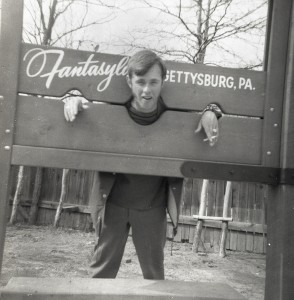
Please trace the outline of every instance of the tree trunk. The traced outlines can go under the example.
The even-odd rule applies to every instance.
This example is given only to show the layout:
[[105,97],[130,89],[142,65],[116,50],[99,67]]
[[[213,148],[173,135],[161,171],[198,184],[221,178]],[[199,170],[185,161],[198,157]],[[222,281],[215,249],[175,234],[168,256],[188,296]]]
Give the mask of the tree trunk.
[[13,205],[10,219],[10,223],[13,224],[16,222],[16,218],[17,214],[18,206],[20,202],[20,198],[23,188],[24,176],[24,166],[20,166],[19,168],[18,175],[17,185],[13,201]]
[[58,206],[56,212],[54,223],[54,225],[53,225],[55,228],[58,227],[62,210],[62,209],[66,194],[66,190],[68,181],[69,169],[63,169],[62,180],[62,186],[60,198]]
[[34,185],[34,189],[32,198],[31,209],[30,207],[29,223],[30,225],[35,224],[37,218],[38,208],[38,204],[40,196],[42,183],[43,168],[39,167],[38,167],[36,172]]

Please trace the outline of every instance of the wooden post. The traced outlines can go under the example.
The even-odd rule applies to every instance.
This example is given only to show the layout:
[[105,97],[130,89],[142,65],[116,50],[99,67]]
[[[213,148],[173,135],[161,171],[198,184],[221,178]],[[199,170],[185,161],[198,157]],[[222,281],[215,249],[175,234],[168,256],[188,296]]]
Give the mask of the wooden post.
[[0,274],[2,263],[6,228],[7,216],[8,193],[9,189],[8,185],[9,181],[12,145],[13,141],[14,120],[17,96],[18,74],[20,47],[22,30],[23,6],[23,0],[2,0],[1,19],[0,53],[0,183]]
[[[220,245],[219,256],[221,257],[225,257],[226,255],[226,243],[228,228],[228,221],[222,221],[222,229],[221,234]],[[223,218],[228,218],[228,212],[230,195],[231,195],[232,182],[227,180],[225,194],[224,198],[223,211]]]
[[61,213],[63,208],[63,204],[65,199],[67,186],[68,186],[68,183],[69,169],[63,169],[62,178],[62,182],[61,193],[59,203],[56,212],[55,216],[54,225],[53,225],[55,228],[58,227],[59,221],[60,221]]
[[[203,181],[201,192],[200,202],[199,211],[199,216],[204,216],[206,205],[207,196],[207,192],[209,184],[209,180],[205,179]],[[193,244],[192,251],[196,253],[198,252],[198,248],[201,240],[201,235],[203,224],[203,220],[199,219],[195,228],[195,231]]]
[[292,1],[288,1],[289,7],[292,3],[292,10],[284,11],[285,17],[292,13],[289,24],[290,28],[288,43],[288,52],[286,64],[287,68],[285,73],[284,100],[282,126],[280,165],[282,169],[282,177],[283,182],[277,186],[273,186],[269,187],[267,221],[267,229],[268,234],[267,243],[267,257],[266,280],[265,299],[270,300],[287,300],[294,299],[294,198],[294,185],[287,184],[291,179],[293,183],[294,163],[294,122],[293,118],[294,114],[294,6]]
[[37,218],[38,208],[38,204],[40,197],[42,182],[43,173],[43,169],[42,167],[38,167],[36,171],[35,179],[34,184],[34,188],[31,205],[29,217],[29,224],[35,224]]
[[17,185],[14,197],[13,202],[12,210],[10,218],[10,223],[13,224],[16,222],[17,213],[20,201],[23,188],[23,184],[24,180],[23,178],[24,170],[24,166],[20,166],[19,168],[18,175]]

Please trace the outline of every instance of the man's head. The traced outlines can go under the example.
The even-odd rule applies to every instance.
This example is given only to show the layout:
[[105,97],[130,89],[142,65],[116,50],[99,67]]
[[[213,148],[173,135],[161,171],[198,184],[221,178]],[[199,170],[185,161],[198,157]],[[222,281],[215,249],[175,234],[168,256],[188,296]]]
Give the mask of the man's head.
[[160,57],[159,57],[153,52],[149,50],[142,50],[133,55],[130,59],[128,65],[128,70],[127,81],[132,91],[134,97],[132,103],[133,107],[140,111],[145,112],[149,112],[155,110],[157,106],[158,99],[160,95],[163,84],[166,74],[166,68],[164,63]]
[[161,76],[163,80],[165,79],[166,75],[167,72],[166,67],[163,61],[157,54],[150,50],[141,50],[136,53],[129,59],[128,66],[128,75],[131,79],[133,75],[141,76],[144,75],[148,72],[150,68],[157,64],[160,67],[161,71]]

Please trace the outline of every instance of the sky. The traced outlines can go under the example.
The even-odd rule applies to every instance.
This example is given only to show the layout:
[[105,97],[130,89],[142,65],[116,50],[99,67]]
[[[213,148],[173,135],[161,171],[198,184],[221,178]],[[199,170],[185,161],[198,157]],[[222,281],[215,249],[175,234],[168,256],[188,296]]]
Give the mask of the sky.
[[[136,36],[136,43],[142,44],[146,47],[156,48],[160,46],[172,47],[181,43],[178,39],[172,38],[165,40],[157,38],[152,35],[141,34],[137,33],[156,28],[162,30],[176,28],[174,19],[159,13],[157,10],[145,7],[139,0],[106,0],[107,5],[116,5],[118,9],[112,9],[95,6],[90,9],[87,14],[87,20],[103,20],[104,17],[109,21],[93,27],[88,27],[86,31],[81,31],[79,39],[88,40],[92,42],[85,43],[85,49],[93,51],[95,45],[99,44],[99,51],[108,53],[119,54],[126,54],[131,55],[134,50],[127,46],[133,36]],[[224,65],[230,67],[242,67],[245,63],[251,64],[263,58],[264,40],[264,36],[251,36],[249,40],[245,40],[243,35],[240,39],[229,39],[222,41],[219,47],[213,46],[209,47],[206,56],[206,63]],[[250,7],[257,6],[261,0],[234,0],[235,5],[232,8],[232,13],[236,15]],[[84,11],[78,6],[66,17],[71,19],[72,23],[77,22],[81,19]],[[171,3],[174,5],[179,1],[175,0],[150,0],[149,3],[157,4],[162,3],[171,9],[172,7]],[[224,51],[220,51],[220,46],[228,49],[233,49],[236,54],[235,57],[230,55]],[[27,24],[31,21],[29,14],[25,14],[24,23]],[[37,0],[25,0],[26,5],[34,5]],[[60,19],[60,26],[64,26],[67,21]],[[257,19],[259,14],[265,14],[265,10],[259,11],[256,14]],[[193,0],[181,0],[185,3],[189,3]],[[191,10],[189,18],[195,17]],[[47,0],[42,1],[46,4]],[[161,22],[166,24],[157,24]]]
[[[126,48],[128,52],[128,47],[122,47],[121,45],[130,39],[130,34],[134,35],[134,31],[142,31],[153,28],[172,28],[174,25],[174,19],[162,14],[154,9],[143,7],[135,0],[127,1],[120,0],[115,2],[124,8],[115,12],[115,17],[111,22],[103,24],[98,29],[89,30],[87,33],[90,39],[97,39],[101,41],[100,46],[101,51],[121,54]],[[264,48],[264,36],[251,36],[249,42],[241,39],[227,39],[220,44],[228,49],[234,49],[236,56],[241,57],[248,62],[254,63],[258,58],[262,60]],[[207,54],[207,62],[222,62],[227,59],[226,65],[234,67],[238,67],[239,59],[229,56],[224,52],[215,47],[209,47]],[[259,0],[235,0],[235,5],[232,9],[234,14],[238,14],[245,10],[250,6],[258,5]],[[152,36],[143,39],[142,36],[136,41],[145,44],[155,48],[163,43],[163,41],[159,39]],[[165,45],[171,45],[181,43],[176,39],[171,39],[168,41],[164,41]],[[164,0],[159,0],[171,8],[172,1]],[[165,26],[156,24],[163,21],[167,24]],[[265,11],[260,10],[256,14],[265,14]],[[191,0],[186,0],[185,2],[191,2]],[[155,0],[150,2],[160,2]],[[173,1],[174,4],[179,1]],[[189,17],[193,18],[194,14]]]

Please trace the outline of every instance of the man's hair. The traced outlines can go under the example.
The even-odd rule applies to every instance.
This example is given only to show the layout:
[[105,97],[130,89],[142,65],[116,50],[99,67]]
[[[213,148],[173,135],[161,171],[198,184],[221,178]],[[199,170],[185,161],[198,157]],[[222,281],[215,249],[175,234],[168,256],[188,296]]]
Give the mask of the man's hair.
[[165,79],[167,71],[166,67],[163,61],[157,54],[150,50],[141,50],[133,55],[129,60],[128,65],[128,74],[130,78],[131,78],[133,74],[140,76],[144,75],[148,72],[150,68],[157,64],[160,67],[163,81]]

